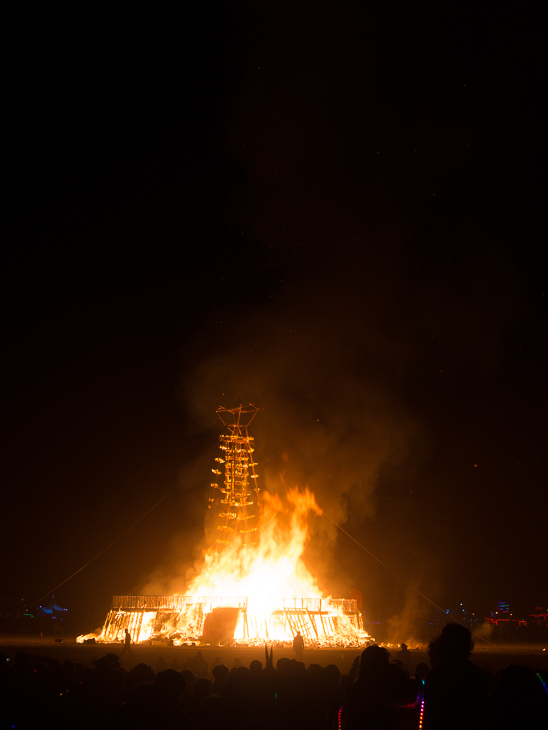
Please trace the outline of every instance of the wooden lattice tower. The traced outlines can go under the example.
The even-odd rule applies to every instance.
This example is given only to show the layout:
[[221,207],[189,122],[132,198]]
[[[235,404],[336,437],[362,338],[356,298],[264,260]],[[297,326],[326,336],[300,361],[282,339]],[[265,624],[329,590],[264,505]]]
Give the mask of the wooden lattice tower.
[[257,518],[247,508],[257,507],[259,488],[257,484],[258,475],[255,471],[257,463],[253,461],[253,448],[251,444],[254,439],[248,433],[248,427],[259,410],[251,404],[245,407],[241,406],[233,409],[218,408],[216,412],[228,430],[227,434],[219,436],[220,444],[219,448],[224,452],[224,458],[216,457],[219,466],[211,471],[218,477],[223,475],[220,467],[224,468],[224,479],[222,484],[212,483],[212,494],[209,500],[209,508],[212,508],[216,500],[216,489],[220,494],[221,509],[218,515],[219,521],[216,528],[223,534],[216,541],[220,548],[229,544],[236,539],[243,545],[254,545],[250,538],[257,528],[252,521]]

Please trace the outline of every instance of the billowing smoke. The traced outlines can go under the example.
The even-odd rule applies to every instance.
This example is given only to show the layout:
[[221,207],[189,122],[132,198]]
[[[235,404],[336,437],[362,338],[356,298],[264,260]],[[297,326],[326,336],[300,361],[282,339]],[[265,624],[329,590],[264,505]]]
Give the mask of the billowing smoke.
[[[184,590],[207,543],[203,527],[210,471],[222,426],[214,414],[216,408],[252,403],[261,408],[249,432],[256,437],[259,487],[277,492],[296,486],[311,488],[322,510],[430,596],[440,573],[438,551],[427,550],[423,541],[445,543],[445,531],[424,506],[428,499],[415,500],[417,467],[427,455],[433,430],[468,427],[448,417],[445,400],[446,392],[465,390],[470,378],[489,378],[497,365],[501,330],[517,313],[513,266],[502,253],[484,242],[475,227],[440,226],[440,211],[425,202],[434,200],[429,187],[400,129],[389,131],[390,145],[378,144],[396,117],[373,121],[370,98],[365,96],[359,135],[349,124],[355,113],[355,96],[342,97],[330,67],[323,85],[306,85],[298,64],[291,61],[274,86],[265,86],[263,76],[249,77],[232,100],[224,141],[225,149],[243,175],[229,190],[226,235],[211,248],[212,272],[207,282],[195,282],[190,268],[180,286],[194,286],[208,313],[201,336],[185,350],[182,365],[181,400],[189,431],[203,439],[201,455],[182,475],[184,509],[194,517],[174,546],[174,556],[163,572],[165,590]],[[364,613],[369,599],[365,591],[385,592],[398,581],[348,541],[346,551],[336,544],[336,528],[325,516],[312,518],[313,535],[305,555],[320,584],[333,594],[346,595],[349,588],[364,588]],[[404,610],[406,582],[398,582],[395,612]],[[427,490],[435,497],[448,489],[434,474]],[[383,526],[372,542],[370,536],[382,500]],[[261,55],[274,50],[267,33],[260,39]],[[329,58],[332,50],[323,47],[317,57]],[[420,585],[415,573],[421,565]]]
[[[375,492],[382,469],[393,468],[415,454],[422,439],[420,428],[402,405],[394,388],[386,385],[406,369],[399,359],[407,356],[404,343],[388,340],[374,321],[349,320],[349,308],[356,304],[352,297],[344,303],[342,292],[337,306],[329,302],[330,297],[317,301],[301,289],[296,296],[290,296],[273,311],[261,311],[242,317],[227,318],[226,329],[214,349],[205,338],[197,344],[198,361],[182,384],[181,395],[184,408],[194,428],[208,434],[201,456],[182,480],[183,487],[199,499],[200,507],[192,507],[197,515],[206,515],[209,476],[214,457],[218,455],[216,436],[225,429],[214,413],[220,405],[230,408],[252,402],[261,409],[249,429],[254,436],[260,488],[283,495],[288,488],[309,486],[322,510],[337,523],[345,523],[351,514],[354,526],[375,514]],[[336,583],[340,571],[331,558],[337,527],[324,516],[311,518],[312,538],[304,557],[325,591],[346,595],[350,587]],[[176,560],[145,587],[148,592],[161,587],[163,577],[168,579],[162,590],[183,590],[200,565],[200,552],[212,537],[201,541],[201,518],[192,534],[175,539]],[[191,542],[193,553],[179,548]]]
[[493,624],[484,622],[474,627],[472,633],[472,637],[477,646],[485,646],[485,641],[489,641],[493,633]]

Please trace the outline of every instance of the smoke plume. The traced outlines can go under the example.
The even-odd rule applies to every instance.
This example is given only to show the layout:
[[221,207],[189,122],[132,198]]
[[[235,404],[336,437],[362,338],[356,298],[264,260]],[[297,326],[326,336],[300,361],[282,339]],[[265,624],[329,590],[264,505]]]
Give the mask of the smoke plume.
[[[216,420],[215,411],[220,405],[230,408],[251,402],[261,409],[249,429],[255,440],[260,487],[283,497],[289,487],[311,488],[322,511],[337,523],[345,523],[351,513],[353,525],[375,515],[374,495],[381,471],[407,459],[421,440],[420,429],[399,400],[397,390],[387,384],[401,378],[406,369],[399,359],[407,356],[405,343],[389,339],[374,320],[348,320],[348,308],[356,303],[338,296],[339,306],[332,306],[328,298],[316,302],[301,289],[296,296],[289,296],[273,310],[267,309],[229,320],[214,349],[206,337],[195,347],[196,361],[181,385],[181,401],[193,428],[206,434],[203,451],[189,473],[183,474],[182,483],[198,497],[204,516],[207,512],[208,478],[216,454],[216,436],[224,431],[223,423]],[[310,522],[312,537],[305,556],[320,583],[329,592],[342,587],[329,585],[337,573],[328,557],[338,530],[326,516],[314,516]],[[200,522],[192,536],[193,552],[183,558],[176,538],[174,547],[178,557],[167,570],[157,573],[146,589],[158,588],[167,577],[166,589],[183,591],[200,566],[200,552],[213,538],[203,539]],[[194,507],[197,519],[201,510]]]

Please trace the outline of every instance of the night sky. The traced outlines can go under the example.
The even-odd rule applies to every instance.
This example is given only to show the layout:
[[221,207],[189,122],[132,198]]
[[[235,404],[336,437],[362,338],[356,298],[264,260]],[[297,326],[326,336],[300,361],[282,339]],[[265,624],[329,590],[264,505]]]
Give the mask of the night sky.
[[545,169],[545,90],[540,17],[522,4],[279,2],[133,4],[125,11],[82,3],[16,9],[8,21],[2,267],[2,599],[33,601],[47,593],[109,545],[167,494],[151,513],[54,595],[74,613],[104,619],[112,594],[183,589],[204,547],[204,519],[221,424],[214,409],[252,402],[261,409],[253,428],[263,489],[310,486],[321,508],[404,580],[382,567],[325,518],[314,518],[306,558],[326,590],[341,597],[358,588],[366,618],[385,620],[433,608],[413,593],[412,586],[446,609],[464,605],[485,615],[500,600],[524,615],[548,603],[545,549],[547,506],[546,418],[547,396]]

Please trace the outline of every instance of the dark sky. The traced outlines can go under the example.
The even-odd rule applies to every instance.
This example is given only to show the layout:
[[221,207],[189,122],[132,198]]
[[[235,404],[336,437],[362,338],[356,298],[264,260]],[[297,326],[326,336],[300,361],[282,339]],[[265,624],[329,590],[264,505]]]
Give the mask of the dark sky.
[[326,589],[342,596],[357,587],[364,595],[364,614],[385,618],[424,604],[408,598],[410,584],[447,609],[461,602],[482,613],[503,599],[523,613],[548,602],[546,560],[546,276],[544,75],[540,18],[521,4],[280,2],[180,3],[168,8],[136,1],[128,12],[76,4],[14,12],[8,25],[2,276],[3,384],[2,595],[32,601],[52,589],[107,546],[175,486],[163,502],[105,553],[56,593],[61,604],[103,616],[113,594],[139,592],[150,580],[174,590],[201,553],[210,472],[221,427],[214,408],[253,402],[262,409],[253,425],[265,487],[310,486],[323,509],[400,576],[399,581],[324,519],[316,519],[307,557]]

